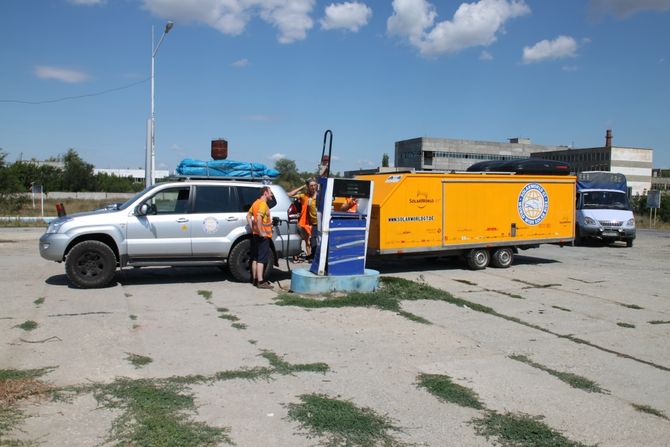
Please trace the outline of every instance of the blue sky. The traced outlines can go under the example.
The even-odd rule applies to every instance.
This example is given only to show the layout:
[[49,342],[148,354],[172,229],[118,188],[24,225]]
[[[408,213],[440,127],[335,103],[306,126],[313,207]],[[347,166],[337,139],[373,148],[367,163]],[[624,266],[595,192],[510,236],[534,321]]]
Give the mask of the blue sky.
[[156,65],[156,169],[174,169],[182,158],[209,159],[211,139],[227,138],[230,159],[272,164],[278,156],[295,160],[301,170],[313,170],[320,159],[324,130],[333,129],[333,171],[379,166],[384,152],[393,157],[395,141],[423,136],[505,142],[510,137],[526,137],[539,144],[584,147],[603,146],[606,128],[613,129],[614,145],[654,148],[654,167],[670,167],[670,0],[484,0],[460,1],[416,0],[328,2],[309,0],[3,0],[0,4],[0,145],[10,160],[54,157],[74,147],[83,159],[101,168],[144,168],[147,119],[150,111],[151,27],[158,41],[167,19],[176,23],[158,50]]

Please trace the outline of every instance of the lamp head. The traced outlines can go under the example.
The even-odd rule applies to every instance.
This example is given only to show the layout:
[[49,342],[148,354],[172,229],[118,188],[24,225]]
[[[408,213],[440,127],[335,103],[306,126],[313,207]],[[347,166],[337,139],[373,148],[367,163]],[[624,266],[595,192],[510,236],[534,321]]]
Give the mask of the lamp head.
[[165,27],[164,33],[165,31],[166,35],[172,28],[174,26],[174,22],[170,21],[168,21]]

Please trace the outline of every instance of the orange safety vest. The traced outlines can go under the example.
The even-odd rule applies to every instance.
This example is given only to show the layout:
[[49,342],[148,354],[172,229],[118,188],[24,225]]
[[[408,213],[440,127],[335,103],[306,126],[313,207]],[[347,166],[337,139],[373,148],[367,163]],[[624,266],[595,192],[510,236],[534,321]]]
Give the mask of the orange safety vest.
[[[266,202],[260,199],[257,199],[249,210],[249,214],[253,216],[254,225],[252,225],[252,233],[255,235],[272,238],[272,221],[269,209]],[[258,234],[258,229],[255,223],[260,221],[262,234]]]

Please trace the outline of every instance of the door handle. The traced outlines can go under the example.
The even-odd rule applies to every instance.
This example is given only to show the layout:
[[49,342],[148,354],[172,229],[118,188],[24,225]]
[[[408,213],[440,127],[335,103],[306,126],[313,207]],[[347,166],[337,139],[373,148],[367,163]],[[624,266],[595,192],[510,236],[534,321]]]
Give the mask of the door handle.
[[238,217],[230,216],[227,219],[227,221],[236,221],[240,219]]
[[189,221],[189,219],[185,218],[181,218],[177,219],[177,222],[180,223],[184,223]]

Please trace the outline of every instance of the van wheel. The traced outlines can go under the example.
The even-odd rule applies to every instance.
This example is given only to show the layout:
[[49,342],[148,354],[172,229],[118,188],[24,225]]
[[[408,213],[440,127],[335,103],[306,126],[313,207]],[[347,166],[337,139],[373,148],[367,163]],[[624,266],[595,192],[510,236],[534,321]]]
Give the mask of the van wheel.
[[486,249],[480,248],[470,250],[467,255],[467,262],[469,267],[473,270],[480,270],[486,268],[489,263],[490,259],[490,252]]
[[92,240],[79,242],[70,250],[66,258],[65,265],[66,274],[69,280],[76,286],[80,288],[99,288],[108,285],[111,281],[115,273],[117,264],[116,256],[111,248],[103,242]]
[[631,239],[627,240],[626,241],[626,246],[629,247],[633,247],[633,240]]
[[507,247],[499,248],[493,251],[491,261],[492,266],[498,268],[507,268],[512,265],[513,261],[514,254],[512,249]]
[[[251,239],[243,239],[234,246],[229,254],[228,263],[229,270],[234,279],[240,282],[250,282],[252,277],[251,272]],[[271,258],[264,267],[264,280],[268,279],[273,269],[273,265],[275,261],[274,252],[271,251]]]

